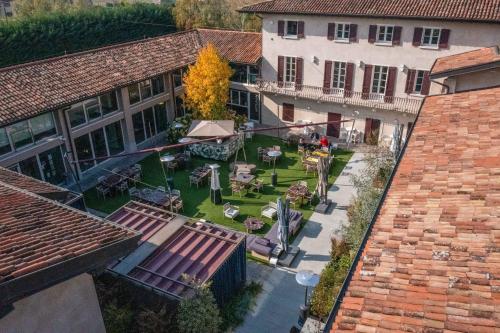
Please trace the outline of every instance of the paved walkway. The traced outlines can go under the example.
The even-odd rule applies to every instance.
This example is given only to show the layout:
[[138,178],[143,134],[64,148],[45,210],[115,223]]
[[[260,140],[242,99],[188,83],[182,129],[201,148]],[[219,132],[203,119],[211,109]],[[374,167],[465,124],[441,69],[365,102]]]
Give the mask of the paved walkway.
[[328,192],[328,197],[335,204],[327,215],[314,213],[292,245],[300,247],[301,252],[290,269],[277,268],[270,270],[266,267],[252,262],[248,262],[248,278],[263,282],[263,291],[259,297],[254,311],[247,316],[243,325],[236,330],[240,333],[288,333],[290,328],[297,323],[299,306],[304,303],[305,289],[296,283],[295,276],[296,271],[307,269],[311,270],[319,274],[329,260],[330,242],[331,237],[339,237],[343,226],[347,223],[346,209],[355,191],[350,179],[351,174],[359,174],[365,166],[364,153],[354,153],[341,175],[337,179]]

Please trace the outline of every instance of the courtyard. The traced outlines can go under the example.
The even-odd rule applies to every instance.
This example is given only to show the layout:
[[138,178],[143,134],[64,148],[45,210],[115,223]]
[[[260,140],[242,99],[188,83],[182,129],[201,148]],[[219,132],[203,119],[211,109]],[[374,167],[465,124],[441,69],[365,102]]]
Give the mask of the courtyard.
[[[246,140],[245,149],[248,163],[255,163],[257,167],[255,173],[257,179],[263,180],[264,186],[260,192],[254,191],[245,192],[241,195],[232,193],[229,179],[230,163],[234,162],[234,156],[227,162],[217,162],[220,166],[220,180],[222,191],[222,202],[238,206],[241,214],[233,220],[223,216],[223,205],[216,205],[210,201],[210,185],[190,185],[189,176],[193,169],[206,164],[214,163],[214,161],[193,156],[189,167],[176,170],[173,177],[175,189],[179,190],[183,201],[183,209],[180,213],[189,217],[207,220],[226,227],[241,231],[247,231],[243,222],[249,217],[261,217],[261,208],[271,202],[276,202],[277,197],[284,197],[289,187],[299,181],[306,181],[310,191],[314,191],[318,178],[313,172],[306,173],[301,162],[301,156],[297,150],[297,146],[289,146],[283,143],[281,139],[265,135],[255,135],[252,140]],[[111,213],[130,200],[128,193],[117,193],[104,199],[98,195],[96,189],[93,188],[85,192],[85,200],[88,207],[106,214]],[[155,188],[159,186],[165,186],[166,182],[157,153],[144,158],[140,163],[143,173],[142,182],[137,184],[138,188],[149,186]],[[272,165],[259,160],[258,155],[258,148],[272,147],[279,144],[283,153],[280,159],[276,161],[276,172],[278,176],[278,183],[276,187],[271,186]],[[333,152],[334,156],[334,161],[330,170],[329,184],[332,184],[342,171],[352,155],[352,152],[338,149]],[[303,213],[303,220],[307,221],[311,216],[314,210],[314,204],[318,201],[313,201],[312,205],[306,204],[293,208]],[[263,217],[264,227],[254,232],[257,234],[265,234],[275,222]],[[240,150],[238,160],[244,160]]]

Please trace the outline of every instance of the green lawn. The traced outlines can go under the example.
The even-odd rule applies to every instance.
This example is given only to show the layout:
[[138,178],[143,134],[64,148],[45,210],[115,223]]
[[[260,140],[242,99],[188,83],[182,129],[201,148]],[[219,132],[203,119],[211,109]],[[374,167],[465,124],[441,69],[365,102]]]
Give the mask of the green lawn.
[[[248,162],[257,164],[257,177],[264,180],[264,189],[261,193],[251,192],[240,198],[239,195],[232,196],[228,178],[229,162],[216,162],[221,165],[220,176],[223,198],[223,202],[229,202],[240,207],[240,216],[234,221],[223,217],[222,205],[214,205],[209,199],[209,186],[205,185],[197,189],[196,186],[190,187],[188,177],[191,170],[200,165],[214,162],[210,160],[194,157],[190,169],[176,171],[174,178],[175,188],[179,189],[184,202],[184,215],[191,217],[202,218],[241,231],[246,231],[242,222],[249,216],[260,216],[261,207],[283,195],[291,184],[301,180],[306,180],[311,190],[315,188],[318,177],[312,174],[306,175],[301,166],[300,158],[295,147],[288,147],[282,144],[278,138],[262,135],[255,135],[252,141],[247,141],[245,148]],[[85,192],[85,199],[88,207],[107,213],[111,213],[129,200],[128,194],[120,195],[104,200],[97,198],[95,188]],[[278,177],[278,187],[270,187],[270,176],[273,168],[257,159],[257,147],[267,147],[280,144],[284,154],[276,165]],[[144,177],[142,182],[155,186],[166,185],[157,153],[147,157],[141,161]],[[348,151],[336,150],[335,159],[330,177],[331,184],[341,172],[353,153]],[[306,205],[299,209],[303,212],[305,220],[309,218],[314,208]],[[266,233],[272,222],[264,218],[265,227],[257,233],[261,234]],[[240,151],[240,160],[244,159]]]

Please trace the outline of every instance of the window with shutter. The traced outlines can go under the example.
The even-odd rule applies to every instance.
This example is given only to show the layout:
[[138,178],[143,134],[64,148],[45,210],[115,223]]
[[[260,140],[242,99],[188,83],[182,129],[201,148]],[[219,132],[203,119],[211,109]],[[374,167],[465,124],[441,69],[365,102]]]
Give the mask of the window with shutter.
[[375,94],[385,95],[387,83],[388,74],[389,68],[386,66],[374,66],[373,76],[371,88],[371,92]]
[[395,86],[397,74],[397,68],[395,67],[389,67],[388,71],[386,87],[385,93],[384,100],[387,103],[393,103],[395,90]]
[[278,86],[281,87],[283,86],[284,76],[284,67],[285,57],[283,56],[278,56],[277,76]]
[[[304,22],[286,20],[284,24],[284,37],[289,38],[295,39],[299,38],[303,38],[304,31]],[[300,37],[299,33],[301,33],[302,37]],[[301,31],[298,31],[300,27]]]
[[405,88],[405,93],[409,94],[413,93],[414,89],[415,82],[416,70],[411,70],[410,68],[407,73],[407,78]]
[[349,41],[350,35],[350,29],[351,25],[348,23],[339,23],[337,24],[335,40],[342,41]]
[[282,108],[283,109],[282,120],[288,122],[294,122],[294,104],[283,103]]
[[365,65],[364,68],[364,75],[362,91],[362,98],[364,99],[368,99],[370,95],[370,89],[372,77],[373,66],[371,65]]
[[414,94],[427,95],[429,90],[430,82],[428,71],[422,70],[409,70],[408,72],[406,85],[405,92],[409,94]]
[[391,44],[393,40],[394,34],[394,26],[382,25],[377,26],[376,42],[378,43],[387,44]]
[[296,67],[295,82],[295,89],[299,91],[300,90],[302,90],[303,76],[303,59],[299,57],[297,58],[295,58]]
[[429,71],[424,71],[423,78],[422,86],[420,94],[423,95],[428,95],[430,90],[430,82]]
[[345,86],[344,91],[344,96],[347,97],[351,97],[352,95],[353,86],[354,68],[354,64],[352,63],[347,63],[346,70]]
[[332,68],[333,64],[332,61],[326,60],[328,61],[325,61],[324,78],[323,87],[323,92],[324,94],[328,94],[330,93],[331,81],[331,76]]
[[296,58],[294,57],[285,57],[284,70],[284,82],[287,83],[294,84],[296,79],[296,69],[297,71],[296,62]]
[[438,48],[441,34],[441,29],[437,28],[423,28],[420,46],[425,47],[427,47]]
[[415,27],[414,32],[412,45],[415,46],[420,46],[423,32],[423,28],[421,27]]

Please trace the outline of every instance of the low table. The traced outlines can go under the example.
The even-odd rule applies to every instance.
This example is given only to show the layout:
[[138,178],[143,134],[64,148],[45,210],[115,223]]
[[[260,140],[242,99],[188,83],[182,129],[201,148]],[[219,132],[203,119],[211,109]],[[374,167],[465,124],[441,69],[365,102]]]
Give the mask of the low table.
[[252,233],[252,231],[261,230],[264,225],[263,221],[260,220],[254,217],[248,217],[244,222],[244,224],[247,230],[247,233]]

